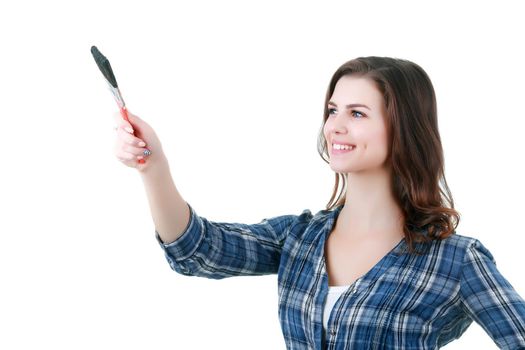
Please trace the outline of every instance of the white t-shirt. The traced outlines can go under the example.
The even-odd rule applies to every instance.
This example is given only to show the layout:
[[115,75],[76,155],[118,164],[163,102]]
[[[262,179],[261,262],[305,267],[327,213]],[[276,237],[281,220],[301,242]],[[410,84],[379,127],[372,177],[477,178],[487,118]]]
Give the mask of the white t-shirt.
[[328,288],[328,292],[326,300],[324,307],[323,316],[323,325],[325,332],[326,330],[330,314],[333,307],[337,300],[343,292],[344,293],[350,286],[351,285],[347,285],[343,286],[329,286]]

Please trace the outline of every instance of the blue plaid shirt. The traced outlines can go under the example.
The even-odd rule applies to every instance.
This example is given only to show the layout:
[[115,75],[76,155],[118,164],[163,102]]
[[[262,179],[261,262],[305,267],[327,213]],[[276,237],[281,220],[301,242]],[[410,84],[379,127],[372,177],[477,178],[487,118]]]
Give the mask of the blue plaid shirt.
[[[183,275],[219,279],[232,276],[278,274],[278,314],[287,349],[436,349],[460,337],[474,320],[480,325],[501,349],[525,349],[525,302],[498,270],[492,255],[477,239],[456,234],[442,241],[434,240],[422,256],[407,254],[407,245],[404,238],[371,269],[350,286],[339,298],[331,311],[326,334],[323,328],[323,309],[328,290],[328,281],[324,253],[324,243],[333,226],[342,206],[330,210],[321,210],[315,216],[307,209],[299,215],[286,215],[265,219],[255,224],[213,222],[197,215],[189,204],[190,220],[184,233],[175,242],[164,244],[155,230],[156,237],[172,269]],[[423,248],[423,243],[418,243],[416,247]]]

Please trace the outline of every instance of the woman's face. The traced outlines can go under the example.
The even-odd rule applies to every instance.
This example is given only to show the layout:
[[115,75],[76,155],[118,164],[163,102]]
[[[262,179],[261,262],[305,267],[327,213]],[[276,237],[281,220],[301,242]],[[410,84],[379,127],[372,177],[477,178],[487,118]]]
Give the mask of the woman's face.
[[[387,130],[385,122],[386,118],[386,109],[382,95],[371,80],[364,78],[349,76],[343,76],[338,80],[328,106],[329,113],[323,129],[327,143],[331,169],[339,173],[354,173],[379,168],[383,166],[388,155]],[[334,149],[334,143],[356,145],[352,150],[342,150]]]

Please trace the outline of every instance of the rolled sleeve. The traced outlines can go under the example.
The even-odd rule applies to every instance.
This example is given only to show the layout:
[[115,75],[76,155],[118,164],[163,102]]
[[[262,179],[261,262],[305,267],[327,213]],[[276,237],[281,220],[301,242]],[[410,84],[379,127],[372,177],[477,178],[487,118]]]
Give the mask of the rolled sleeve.
[[171,268],[173,270],[183,275],[190,276],[194,276],[196,272],[192,272],[192,265],[195,266],[188,259],[196,252],[204,237],[204,225],[202,220],[196,213],[192,206],[188,203],[185,203],[189,206],[190,216],[189,221],[187,226],[183,232],[175,241],[168,243],[164,243],[160,237],[159,233],[155,230],[155,236],[157,241],[164,252],[165,257]]
[[187,226],[181,236],[180,236],[174,241],[170,243],[164,243],[155,229],[155,236],[161,247],[167,255],[167,259],[177,261],[183,260],[194,254],[203,238],[203,223],[200,217],[197,216],[192,206],[187,203],[190,211],[190,218]]

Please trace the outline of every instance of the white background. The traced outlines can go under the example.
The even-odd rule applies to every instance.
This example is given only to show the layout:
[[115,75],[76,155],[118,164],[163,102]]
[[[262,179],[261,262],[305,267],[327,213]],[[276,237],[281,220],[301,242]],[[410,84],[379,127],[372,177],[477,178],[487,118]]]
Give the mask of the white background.
[[[329,201],[334,175],[315,150],[317,133],[321,125],[324,96],[331,75],[342,63],[359,56],[389,56],[411,60],[422,66],[432,79],[437,96],[440,130],[445,153],[446,175],[457,208],[462,216],[457,233],[478,238],[493,254],[501,271],[521,295],[525,296],[522,262],[525,230],[523,226],[525,123],[523,109],[525,55],[522,50],[524,26],[517,1],[443,3],[354,1],[297,2],[275,1],[84,1],[2,1],[0,8],[0,112],[2,136],[0,250],[0,348],[5,349],[162,349],[285,349],[277,314],[277,275],[213,280],[182,276],[171,270],[154,238],[154,226],[139,173],[121,164],[113,154],[115,135],[112,114],[117,108],[91,55],[90,47],[95,44],[110,60],[129,109],[152,125],[160,137],[179,191],[201,216],[217,221],[253,223],[272,216],[301,213],[306,207],[316,214]],[[449,349],[498,348],[475,322],[460,339],[445,347]]]

